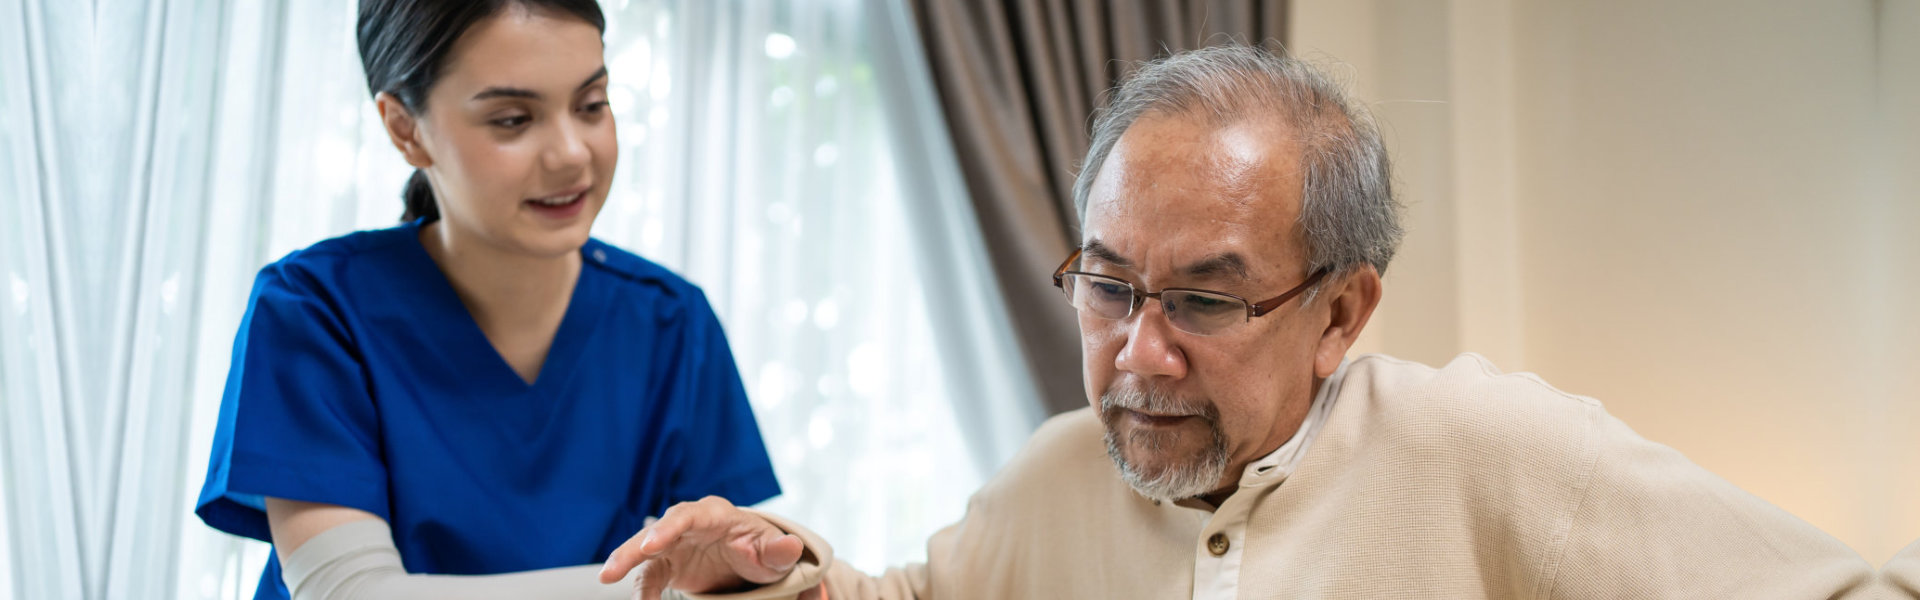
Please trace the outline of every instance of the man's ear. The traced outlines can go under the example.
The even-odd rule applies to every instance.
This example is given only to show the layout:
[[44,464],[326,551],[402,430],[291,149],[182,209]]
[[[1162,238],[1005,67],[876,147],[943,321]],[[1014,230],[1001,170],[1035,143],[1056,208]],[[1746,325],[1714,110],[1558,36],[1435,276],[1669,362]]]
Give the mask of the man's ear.
[[375,99],[376,106],[390,140],[406,159],[409,164],[417,168],[424,168],[432,165],[433,161],[421,142],[421,133],[418,120],[414,116],[397,97],[388,92],[380,92]]
[[1328,284],[1314,301],[1327,303],[1329,320],[1317,343],[1314,356],[1315,376],[1322,378],[1330,377],[1343,361],[1347,352],[1355,342],[1381,299],[1382,291],[1380,275],[1371,264],[1362,264]]

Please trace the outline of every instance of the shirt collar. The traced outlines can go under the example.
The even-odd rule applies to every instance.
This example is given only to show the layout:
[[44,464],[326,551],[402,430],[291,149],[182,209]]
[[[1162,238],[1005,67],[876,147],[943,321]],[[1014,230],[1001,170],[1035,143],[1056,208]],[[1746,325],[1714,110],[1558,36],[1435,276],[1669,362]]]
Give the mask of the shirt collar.
[[1313,400],[1306,416],[1291,438],[1273,452],[1247,465],[1240,480],[1241,488],[1253,488],[1277,485],[1284,481],[1298,465],[1306,450],[1318,433],[1335,401],[1349,362],[1344,360],[1335,372],[1323,381]]
[[[1298,465],[1326,420],[1336,400],[1350,361],[1344,360],[1334,373],[1322,382],[1313,399],[1307,415],[1293,435],[1276,450],[1245,466],[1240,480],[1241,489],[1269,487],[1281,484]],[[1178,505],[1213,512],[1214,507],[1196,498],[1178,501]]]

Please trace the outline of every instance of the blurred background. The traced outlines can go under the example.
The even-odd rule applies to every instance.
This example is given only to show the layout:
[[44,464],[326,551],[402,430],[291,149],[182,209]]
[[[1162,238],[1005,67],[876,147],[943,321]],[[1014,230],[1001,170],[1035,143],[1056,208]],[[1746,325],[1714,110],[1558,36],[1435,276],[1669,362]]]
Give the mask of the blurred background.
[[[1635,429],[1846,542],[1877,566],[1920,531],[1920,235],[1920,0],[1563,0],[605,0],[607,57],[623,157],[595,235],[668,266],[705,288],[723,320],[786,493],[766,506],[821,530],[844,558],[869,571],[924,557],[924,537],[960,516],[966,499],[1048,415],[1083,405],[1074,322],[1046,277],[1076,240],[1069,189],[1101,93],[1145,58],[1230,39],[1283,47],[1338,74],[1384,123],[1410,233],[1358,352],[1383,352],[1435,364],[1468,350],[1601,402]],[[247,598],[267,546],[212,531],[190,513],[203,473],[232,343],[255,271],[290,251],[349,231],[397,224],[406,166],[379,129],[353,47],[353,0],[0,0],[0,518],[0,598]]]

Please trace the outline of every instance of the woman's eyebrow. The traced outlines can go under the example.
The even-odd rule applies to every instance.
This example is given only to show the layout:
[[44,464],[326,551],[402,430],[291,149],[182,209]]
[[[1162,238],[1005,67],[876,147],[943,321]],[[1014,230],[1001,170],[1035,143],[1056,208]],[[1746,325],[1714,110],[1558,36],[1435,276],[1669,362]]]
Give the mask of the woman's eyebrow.
[[[485,89],[473,96],[469,101],[477,101],[500,97],[521,98],[535,100],[541,100],[543,96],[536,91],[530,89],[502,86],[493,86]],[[577,87],[576,91],[581,90],[608,76],[608,69],[603,65]]]
[[576,91],[582,90],[588,87],[594,83],[608,76],[608,69],[603,65],[596,71],[582,82],[576,89]]

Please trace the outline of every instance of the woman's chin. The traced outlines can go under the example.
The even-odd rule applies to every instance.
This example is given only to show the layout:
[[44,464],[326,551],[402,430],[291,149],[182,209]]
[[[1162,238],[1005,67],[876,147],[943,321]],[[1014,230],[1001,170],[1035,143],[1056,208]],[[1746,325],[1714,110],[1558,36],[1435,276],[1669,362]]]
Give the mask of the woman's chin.
[[534,235],[522,236],[518,245],[523,252],[531,256],[543,258],[560,258],[580,251],[589,238],[588,230],[583,228],[578,231],[558,231],[540,232]]
[[550,223],[516,223],[518,230],[511,236],[522,251],[532,255],[546,257],[558,257],[579,251],[588,240],[591,234],[592,214],[585,214],[582,218],[560,226]]

